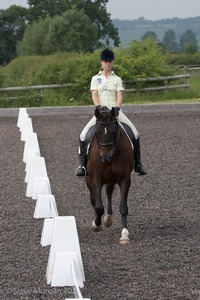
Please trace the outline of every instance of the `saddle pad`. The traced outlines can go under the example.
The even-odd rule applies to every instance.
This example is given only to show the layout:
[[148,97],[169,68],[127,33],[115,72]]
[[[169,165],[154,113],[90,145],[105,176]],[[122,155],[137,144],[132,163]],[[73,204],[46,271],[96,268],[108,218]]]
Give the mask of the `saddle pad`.
[[96,126],[94,126],[96,125],[92,126],[89,130],[86,135],[85,142],[85,143],[87,150],[87,155],[89,152],[90,145],[95,135],[96,130]]
[[133,132],[130,127],[126,124],[122,122],[120,122],[121,126],[127,135],[129,139],[132,146],[133,149],[134,147],[135,137]]

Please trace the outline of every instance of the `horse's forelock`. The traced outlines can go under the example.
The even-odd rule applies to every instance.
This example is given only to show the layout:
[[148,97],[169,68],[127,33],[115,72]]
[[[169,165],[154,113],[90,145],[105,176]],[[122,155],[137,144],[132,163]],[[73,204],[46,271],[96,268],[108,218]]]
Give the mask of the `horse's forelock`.
[[110,117],[112,118],[114,117],[112,112],[113,111],[107,108],[109,107],[104,106],[102,108],[101,106],[99,117],[99,119],[103,119],[101,120],[106,121],[110,119]]
[[100,112],[103,113],[107,113],[105,112],[109,113],[110,111],[107,106],[103,106],[102,108],[101,106]]
[[111,120],[112,114],[111,116],[110,111],[105,111],[101,112],[101,113],[100,117],[102,121],[106,122]]

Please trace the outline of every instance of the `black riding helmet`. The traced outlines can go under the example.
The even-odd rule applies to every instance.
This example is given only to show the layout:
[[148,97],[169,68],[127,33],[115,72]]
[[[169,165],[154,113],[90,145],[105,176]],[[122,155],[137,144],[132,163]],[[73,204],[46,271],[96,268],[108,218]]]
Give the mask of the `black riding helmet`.
[[113,51],[107,48],[103,50],[100,55],[100,60],[102,61],[106,61],[110,62],[116,59],[115,58]]

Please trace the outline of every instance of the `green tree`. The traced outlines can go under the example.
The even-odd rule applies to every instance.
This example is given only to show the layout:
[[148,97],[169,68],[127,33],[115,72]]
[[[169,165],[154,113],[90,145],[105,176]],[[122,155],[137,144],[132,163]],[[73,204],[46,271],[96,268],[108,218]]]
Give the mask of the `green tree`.
[[187,45],[185,49],[185,53],[189,54],[193,54],[197,53],[199,48],[198,47],[198,46],[194,44],[190,44],[188,45]]
[[189,49],[193,49],[193,53],[195,49],[197,53],[198,49],[198,42],[195,34],[192,30],[188,29],[181,35],[180,40],[179,47],[181,52],[185,52],[186,53]]
[[30,16],[30,21],[36,20],[40,18],[46,18],[48,15],[52,17],[57,15],[61,16],[62,13],[68,10],[73,8],[75,6],[78,11],[82,9],[89,18],[94,25],[95,23],[98,29],[97,34],[98,39],[95,46],[98,48],[102,45],[102,42],[106,42],[109,38],[112,40],[115,46],[118,46],[120,42],[117,28],[113,24],[110,18],[110,14],[107,13],[106,6],[109,0],[89,0],[85,1],[81,0],[61,0],[57,1],[49,0],[28,0]]
[[153,31],[147,31],[141,38],[141,40],[144,40],[150,38],[156,41],[157,41],[157,36],[155,32]]
[[7,29],[9,29],[15,36],[17,41],[22,39],[26,26],[27,21],[28,17],[28,12],[27,8],[15,5],[13,5],[3,12],[3,17],[4,23]]
[[60,15],[67,10],[70,9],[73,1],[67,0],[53,1],[55,0],[28,0],[29,8],[29,13],[30,13],[29,17],[30,21],[34,21],[43,18],[44,20],[47,16],[51,16],[52,17],[56,15]]
[[171,52],[176,52],[178,49],[178,44],[176,40],[175,31],[171,29],[170,29],[166,31],[165,31],[162,43],[163,43],[164,48]]
[[17,47],[17,51],[19,55],[44,55],[51,54],[57,51],[68,51],[83,52],[92,51],[97,40],[97,29],[96,25],[91,23],[90,19],[86,16],[82,10],[78,11],[74,9],[69,9],[68,11],[64,12],[61,16],[47,17],[44,19],[40,19],[36,21],[29,24],[24,34],[23,40],[19,43]]
[[128,63],[129,65],[128,67],[127,65],[129,76],[133,78],[136,77],[155,77],[168,75],[170,72],[166,59],[163,55],[161,46],[157,42],[151,38],[140,41],[132,40],[129,45],[128,49],[128,53],[130,58]]
[[6,10],[0,10],[0,64],[7,63],[12,59],[16,57],[17,55],[16,48],[16,44],[22,39],[26,25],[28,14],[28,13],[27,9],[20,6],[12,5],[14,6],[12,6]]
[[50,42],[48,34],[49,32],[50,23],[52,22],[52,18],[48,17],[44,19],[40,19],[28,25],[25,31],[23,39],[17,46],[17,49],[18,55],[47,55],[52,53],[56,51],[56,47]]
[[97,41],[97,26],[91,23],[90,19],[84,14],[83,10],[78,11],[74,9],[70,9],[65,12],[60,16],[55,16],[52,20],[50,26],[49,35],[49,39],[54,46],[55,46],[58,51],[72,51],[81,52],[81,51],[85,52],[94,50],[94,47]]
[[7,29],[0,25],[0,65],[8,63],[10,60],[16,57],[16,46],[15,48],[16,43],[11,32]]

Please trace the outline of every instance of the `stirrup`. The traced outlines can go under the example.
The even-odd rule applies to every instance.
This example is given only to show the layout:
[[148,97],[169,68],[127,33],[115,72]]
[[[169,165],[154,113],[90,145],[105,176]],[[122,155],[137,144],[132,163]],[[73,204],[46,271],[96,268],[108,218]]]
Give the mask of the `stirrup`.
[[75,176],[80,177],[85,177],[86,175],[86,168],[84,166],[80,166],[76,169],[75,174]]
[[139,173],[139,175],[142,175],[140,176],[145,175],[148,173],[147,170],[146,166],[142,164],[141,164],[139,165],[138,165],[137,169],[137,173]]

